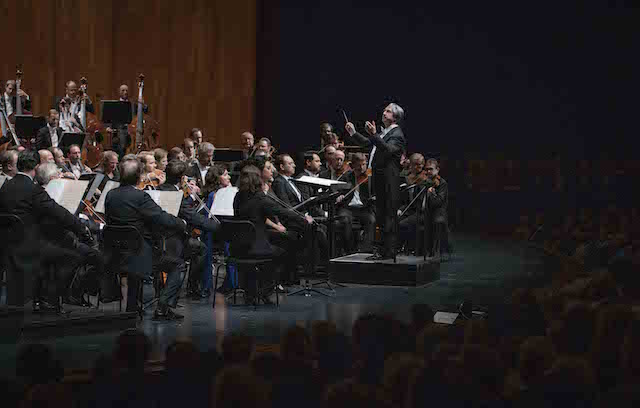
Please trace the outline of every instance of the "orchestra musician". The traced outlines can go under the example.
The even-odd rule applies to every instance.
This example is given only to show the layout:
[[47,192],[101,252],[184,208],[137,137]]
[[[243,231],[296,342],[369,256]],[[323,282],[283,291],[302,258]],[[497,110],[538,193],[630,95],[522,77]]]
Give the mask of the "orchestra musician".
[[324,162],[321,168],[320,173],[326,172],[329,169],[333,166],[333,161],[335,156],[335,152],[338,150],[332,145],[328,145],[330,146],[325,147],[323,152]]
[[333,127],[330,123],[326,122],[321,124],[320,129],[321,148],[323,148],[327,145],[334,145],[335,148],[337,143]]
[[[150,277],[152,273],[153,256],[152,245],[152,233],[154,227],[163,227],[168,230],[185,231],[186,222],[167,213],[158,206],[148,194],[136,188],[143,175],[143,166],[135,157],[125,156],[119,166],[120,180],[121,186],[110,191],[105,200],[105,213],[107,225],[124,226],[135,226],[145,239],[139,254],[120,259],[121,268],[127,273],[128,279],[127,302],[127,311],[137,311],[137,302],[138,288],[141,280],[146,277]],[[167,317],[173,313],[166,309]]]
[[204,142],[197,146],[197,161],[190,165],[187,171],[187,175],[195,179],[197,187],[201,190],[205,183],[206,174],[212,164],[215,149],[212,143]]
[[[213,288],[213,280],[212,269],[214,244],[215,242],[212,232],[205,235],[206,251],[206,257],[203,258],[203,268],[197,269],[202,271],[203,275],[192,274],[194,280],[198,278],[200,282],[191,281],[192,297],[199,297],[208,298]],[[213,209],[213,203],[215,195],[218,190],[233,186],[231,185],[231,177],[226,167],[220,164],[216,164],[209,169],[206,176],[205,185],[202,191],[203,195],[206,199],[206,204],[209,209]],[[233,289],[230,277],[235,266],[228,264],[224,281],[220,288],[216,289],[219,292],[224,294]],[[198,294],[196,289],[199,282],[200,283],[203,290]],[[226,256],[228,256],[228,245],[225,243],[224,251]]]
[[274,152],[270,139],[264,137],[260,139],[259,139],[258,143],[255,146],[253,152],[253,156],[257,155],[259,151],[260,152],[261,152],[266,156],[271,156]]
[[6,176],[8,181],[15,176],[19,170],[17,170],[18,152],[15,150],[8,150],[0,152],[0,165],[2,169],[0,176]]
[[340,150],[335,150],[332,156],[331,160],[327,160],[328,168],[320,173],[320,177],[327,179],[336,180],[340,178],[344,171],[344,165],[345,155],[344,151]]
[[[67,292],[59,289],[58,294],[64,294],[64,303],[82,306],[86,306],[86,302],[82,301],[84,282],[89,282],[94,276],[102,278],[104,269],[104,261],[101,254],[96,248],[95,243],[90,235],[83,242],[79,241],[73,233],[59,228],[54,220],[45,217],[42,229],[50,245],[48,251],[44,251],[48,261],[55,263],[58,274],[57,283],[61,289],[69,288]],[[36,179],[43,188],[52,180],[60,177],[57,167],[53,161],[39,164],[36,170]],[[78,274],[76,278],[72,280],[74,274],[81,265],[90,265],[82,274]],[[59,313],[64,313],[64,309],[60,306]],[[50,154],[48,150],[43,150]]]
[[50,147],[58,147],[59,143],[62,138],[63,130],[59,125],[59,113],[56,109],[51,109],[47,118],[47,125],[37,131],[36,142],[37,149],[46,149]]
[[199,145],[203,143],[203,134],[201,129],[197,128],[193,128],[190,132],[190,139],[194,141],[195,145],[196,150],[197,149]]
[[87,166],[82,163],[81,156],[81,151],[80,147],[76,144],[72,144],[69,148],[68,157],[68,162],[67,167],[73,175],[77,178],[84,174],[91,174],[92,170]]
[[[290,225],[294,225],[301,230],[305,228],[305,224],[313,224],[313,219],[309,216],[302,216],[290,209],[282,206],[267,196],[264,191],[264,184],[259,174],[262,172],[253,166],[249,165],[244,167],[238,181],[238,192],[234,200],[234,211],[235,217],[241,220],[249,220],[255,225],[256,233],[255,241],[243,247],[230,247],[231,255],[240,254],[254,258],[266,257],[274,259],[274,265],[284,265],[295,266],[295,262],[291,263],[291,258],[295,258],[294,254],[288,253],[283,248],[272,245],[269,241],[266,226],[266,218],[278,218]],[[253,270],[247,269],[246,274],[240,274],[248,280],[245,285],[248,303],[255,303],[255,280],[258,278]]]
[[[15,91],[16,89],[16,80],[8,80],[5,84],[5,89],[3,93],[0,101],[0,105],[5,109],[7,116],[11,116],[16,110],[17,95]],[[31,110],[31,101],[29,95],[21,88],[19,92],[21,99],[22,109],[29,111]]]
[[76,177],[71,173],[66,163],[66,160],[63,153],[61,149],[57,147],[50,147],[48,150],[53,154],[54,160],[58,168],[60,175],[65,178],[70,178],[72,179]]
[[405,178],[405,183],[408,187],[403,195],[403,200],[406,205],[402,205],[398,211],[399,214],[404,212],[403,218],[399,220],[399,232],[401,239],[405,244],[405,249],[408,253],[412,253],[416,250],[416,245],[421,245],[421,237],[416,243],[416,239],[415,231],[417,227],[417,215],[416,206],[419,203],[414,203],[411,208],[406,208],[412,201],[429,177],[425,169],[425,160],[423,155],[419,153],[412,153],[409,158],[409,168],[407,176]]
[[95,113],[93,104],[89,96],[83,93],[81,97],[78,91],[78,86],[76,82],[71,80],[66,83],[65,88],[65,96],[61,97],[55,97],[52,109],[59,109],[61,101],[65,99],[69,101],[68,109],[71,116],[75,117],[80,114],[81,106],[81,101],[83,97],[86,102],[85,106],[86,112]]
[[157,164],[153,153],[144,151],[139,153],[137,157],[141,162],[143,166],[143,176],[138,185],[138,188],[142,189],[149,188],[155,188],[162,184],[166,181],[166,176],[164,172],[157,169]]
[[92,242],[91,234],[81,221],[55,202],[42,187],[34,183],[34,179],[39,160],[37,152],[33,151],[24,151],[19,154],[17,165],[17,173],[12,179],[5,182],[0,195],[0,213],[17,215],[22,221],[24,238],[8,252],[9,260],[15,268],[11,269],[8,278],[8,296],[7,301],[9,305],[23,307],[25,293],[31,286],[34,301],[33,306],[34,311],[38,312],[44,309],[61,312],[61,305],[57,302],[47,302],[42,296],[42,284],[52,254],[60,253],[51,248],[51,244],[47,239],[51,229],[43,223],[48,222],[52,223],[58,231],[69,230],[86,242]]
[[120,178],[118,167],[119,158],[117,153],[113,151],[109,150],[102,153],[102,158],[101,163],[98,168],[94,171],[105,175],[105,179],[114,181],[118,182]]
[[169,150],[167,157],[168,162],[172,161],[173,160],[178,160],[184,162],[186,162],[186,157],[184,153],[182,148],[178,147],[174,147]]
[[41,165],[47,163],[53,163],[55,166],[55,159],[53,155],[49,150],[45,149],[40,149],[42,150],[38,150],[39,157],[40,159],[40,163]]
[[[361,153],[355,153],[352,158],[351,169],[340,179],[354,186],[354,190],[346,195],[340,195],[337,199],[337,217],[340,223],[343,227],[343,235],[345,242],[345,248],[348,253],[352,253],[356,250],[353,232],[353,220],[357,219],[362,226],[364,233],[364,238],[360,248],[361,252],[371,252],[373,249],[373,243],[375,231],[375,213],[369,199],[369,190],[368,181],[363,181],[368,177],[366,173],[367,169],[367,164],[366,157]],[[360,182],[360,187],[356,187]]]
[[185,161],[186,161],[189,166],[197,161],[197,156],[194,141],[190,138],[185,138],[183,144],[183,149],[185,157]]
[[[168,274],[166,285],[160,295],[157,308],[154,314],[154,319],[165,320],[163,319],[173,320],[183,318],[172,310],[177,306],[177,296],[186,272],[185,258],[190,256],[193,251],[189,244],[191,242],[185,234],[174,230],[163,233],[165,241],[165,249],[159,258],[154,257],[153,268],[154,274],[166,270]],[[193,200],[188,193],[183,199],[177,217],[185,221],[189,228],[196,228],[211,233],[219,229],[220,225],[217,220],[207,218],[196,211]],[[184,162],[174,160],[168,164],[166,171],[167,181],[158,187],[158,191],[182,191],[184,179],[187,167]],[[193,274],[202,276],[202,265],[199,269],[192,269]],[[197,241],[201,246],[195,250],[202,252],[204,247]]]
[[[143,113],[148,114],[149,110],[147,105],[144,102],[144,97],[138,101],[131,100],[129,96],[129,86],[122,83],[118,89],[119,101],[130,103],[132,107],[131,111],[134,118],[137,114],[138,104],[140,101],[143,105]],[[128,123],[124,123],[122,124],[117,124],[115,127],[118,137],[119,142],[114,150],[122,151],[118,153],[123,153],[131,145],[131,140],[128,131]],[[109,127],[106,131],[113,131]]]
[[448,233],[448,183],[443,179],[439,175],[440,168],[438,160],[434,158],[429,158],[425,162],[427,175],[430,180],[438,179],[436,186],[429,187],[427,194],[427,201],[428,213],[431,218],[432,224],[432,228],[428,229],[427,242],[431,257],[439,258],[443,247],[450,255],[452,251],[449,240]]
[[[320,171],[322,163],[318,154],[314,152],[305,152],[304,157],[304,168],[299,176],[306,176],[315,178],[320,177]],[[308,198],[318,194],[318,189],[310,185],[305,184],[301,184],[297,186],[303,195],[303,196]],[[314,206],[309,209],[309,212],[315,217],[320,217],[325,215],[323,210],[318,206]]]
[[404,111],[398,104],[392,103],[383,110],[382,119],[385,128],[378,133],[374,122],[367,121],[365,125],[368,137],[364,136],[357,132],[353,123],[349,122],[345,125],[348,134],[355,143],[364,147],[371,147],[368,166],[372,171],[372,190],[376,197],[376,221],[383,232],[383,244],[382,253],[374,254],[370,259],[379,260],[393,258],[396,250],[397,229],[396,220],[400,194],[399,189],[400,157],[406,150],[406,142],[402,130],[398,124],[404,117]]
[[153,150],[154,157],[157,165],[157,169],[162,171],[164,172],[168,163],[167,151],[161,148],[157,148]]
[[246,131],[248,132],[243,132],[241,136],[241,144],[243,152],[243,158],[244,160],[248,159],[253,149],[254,143],[254,135],[250,132]]

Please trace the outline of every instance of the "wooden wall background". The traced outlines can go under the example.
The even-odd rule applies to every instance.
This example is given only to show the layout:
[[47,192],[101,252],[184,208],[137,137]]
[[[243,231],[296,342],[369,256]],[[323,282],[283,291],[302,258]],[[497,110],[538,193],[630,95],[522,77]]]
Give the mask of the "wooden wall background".
[[202,128],[207,139],[219,147],[238,146],[240,133],[254,128],[256,65],[256,0],[185,0],[179,1],[153,0],[0,0],[0,24],[3,34],[3,47],[0,59],[0,78],[2,82],[15,77],[16,64],[23,64],[23,87],[31,96],[34,114],[46,114],[54,96],[64,94],[64,84],[68,80],[87,76],[89,93],[98,111],[100,99],[117,99],[119,84],[126,83],[133,98],[137,95],[136,77],[142,71],[146,76],[144,94],[151,116],[160,122],[160,142],[169,147],[180,144],[193,126]]

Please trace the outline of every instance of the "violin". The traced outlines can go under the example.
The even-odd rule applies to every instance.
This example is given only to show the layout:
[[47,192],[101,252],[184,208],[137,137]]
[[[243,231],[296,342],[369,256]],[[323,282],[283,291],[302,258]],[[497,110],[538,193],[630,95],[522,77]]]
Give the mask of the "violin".
[[155,190],[161,183],[159,178],[164,172],[156,168],[153,172],[147,173],[143,179],[139,182],[137,187],[142,190],[148,187]]
[[426,171],[422,171],[422,172],[416,174],[410,173],[407,177],[407,183],[410,185],[417,184],[421,184],[427,181],[428,175],[427,177]]
[[362,185],[368,181],[368,180],[372,175],[372,170],[371,168],[367,168],[366,172],[363,173],[356,178],[357,181],[355,186],[350,190],[346,193],[345,192],[344,197],[346,197],[354,192]]
[[342,167],[337,170],[336,171],[337,180],[338,180],[345,174],[349,171],[352,170],[351,167],[351,163],[345,161],[342,166]]

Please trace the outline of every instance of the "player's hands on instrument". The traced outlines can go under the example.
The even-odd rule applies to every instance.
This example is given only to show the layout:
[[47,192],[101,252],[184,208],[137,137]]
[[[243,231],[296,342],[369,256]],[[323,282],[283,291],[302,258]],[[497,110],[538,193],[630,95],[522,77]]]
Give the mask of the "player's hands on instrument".
[[427,191],[428,193],[433,194],[435,191],[434,187],[429,187]]
[[351,122],[347,122],[345,126],[345,129],[350,136],[351,134],[351,136],[356,133],[356,130],[354,124]]
[[377,132],[376,130],[376,126],[375,121],[369,122],[368,120],[365,124],[365,128],[367,132],[370,136],[374,136]]
[[337,203],[339,204],[340,203],[344,200],[345,196],[343,195],[341,195],[337,197],[336,202]]
[[196,184],[195,180],[189,180],[187,184],[189,185],[189,188],[193,194],[199,194],[201,190],[200,189]]
[[88,226],[84,225],[84,230],[80,236],[80,241],[90,246],[93,244],[94,240],[93,236]]
[[18,93],[19,96],[22,97],[29,98],[29,96],[24,90],[20,89]]
[[312,224],[314,222],[313,217],[312,217],[309,215],[305,215],[305,220],[306,220],[308,224]]
[[287,231],[285,226],[278,222],[279,223],[275,224],[275,228],[278,232],[283,233],[285,233]]

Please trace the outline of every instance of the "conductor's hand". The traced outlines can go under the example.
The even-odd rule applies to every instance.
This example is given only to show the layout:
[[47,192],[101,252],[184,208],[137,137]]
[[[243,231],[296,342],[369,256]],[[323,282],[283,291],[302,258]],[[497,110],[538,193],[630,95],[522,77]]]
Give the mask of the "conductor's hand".
[[339,204],[340,203],[344,200],[345,196],[343,195],[341,195],[337,197],[336,202],[337,203]]
[[308,224],[312,224],[314,222],[313,217],[312,217],[309,215],[305,215],[305,220],[306,220]]
[[347,122],[345,126],[345,128],[347,132],[350,136],[354,135],[356,132],[356,130],[354,124],[351,122]]
[[365,124],[365,128],[367,132],[370,136],[374,136],[377,132],[376,131],[376,126],[375,121],[369,122],[368,120]]

